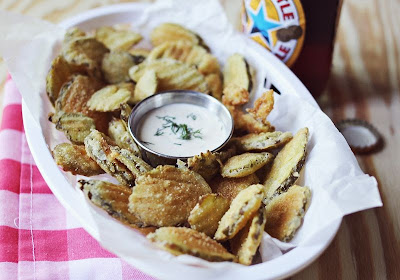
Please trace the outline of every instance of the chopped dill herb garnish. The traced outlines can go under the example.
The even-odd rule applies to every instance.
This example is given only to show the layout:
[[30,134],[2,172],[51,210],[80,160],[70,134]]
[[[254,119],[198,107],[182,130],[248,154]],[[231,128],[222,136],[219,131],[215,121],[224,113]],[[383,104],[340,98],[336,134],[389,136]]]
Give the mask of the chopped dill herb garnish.
[[149,142],[145,141],[141,141],[143,144],[148,145],[154,145],[154,143]]
[[192,120],[196,120],[197,118],[197,116],[195,114],[191,113],[188,115],[187,114],[187,118],[192,118]]
[[170,128],[172,132],[176,135],[177,134],[179,135],[179,139],[186,140],[190,140],[193,138],[197,138],[202,139],[201,133],[200,129],[194,131],[193,128],[189,128],[187,124],[179,124],[174,121],[176,117],[166,116],[163,117],[157,116],[157,118],[163,120],[162,128],[158,128],[154,136],[158,136],[163,135],[165,129]]
[[181,146],[183,144],[179,143],[173,143],[176,145]]

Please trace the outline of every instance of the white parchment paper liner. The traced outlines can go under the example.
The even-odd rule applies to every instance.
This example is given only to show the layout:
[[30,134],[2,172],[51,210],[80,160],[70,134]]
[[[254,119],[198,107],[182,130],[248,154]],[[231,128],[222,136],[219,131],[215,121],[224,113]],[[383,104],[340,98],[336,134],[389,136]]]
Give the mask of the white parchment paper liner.
[[[312,97],[307,93],[297,91],[282,81],[274,81],[283,95],[275,95],[275,108],[268,119],[278,130],[295,132],[306,125],[310,131],[310,139],[307,160],[302,175],[302,184],[310,187],[312,191],[312,200],[302,226],[290,244],[284,244],[264,234],[260,252],[264,263],[246,267],[233,263],[212,263],[190,256],[173,257],[169,253],[156,249],[145,239],[132,230],[120,224],[86,201],[81,193],[77,201],[70,201],[71,208],[77,207],[94,230],[89,232],[106,248],[147,272],[162,278],[186,278],[193,270],[197,272],[191,278],[211,277],[216,278],[226,276],[237,278],[245,276],[265,279],[252,268],[263,266],[272,273],[274,269],[286,269],[268,266],[269,262],[296,248],[296,250],[305,249],[319,242],[319,237],[346,214],[382,205],[375,178],[367,175],[361,171],[353,154],[344,139],[327,116],[321,111]],[[47,143],[50,148],[66,140],[65,136],[54,128],[46,119],[52,108],[45,92],[45,78],[52,59],[58,54],[65,29],[40,20],[0,11],[0,51],[34,121],[45,137]],[[145,6],[137,17],[129,19],[133,29],[139,31],[146,39],[153,28],[163,22],[173,22],[181,24],[199,33],[222,64],[230,54],[237,52],[245,55],[250,65],[256,69],[256,83],[252,103],[263,91],[263,81],[265,76],[270,77],[276,70],[272,67],[266,68],[266,51],[234,30],[227,20],[218,1],[180,1],[159,1],[153,5]],[[74,187],[78,178],[69,174],[64,175]],[[114,19],[109,22],[118,23],[118,19]],[[179,266],[180,274],[175,271]],[[177,264],[188,264],[184,267]],[[150,45],[145,41],[142,45]]]

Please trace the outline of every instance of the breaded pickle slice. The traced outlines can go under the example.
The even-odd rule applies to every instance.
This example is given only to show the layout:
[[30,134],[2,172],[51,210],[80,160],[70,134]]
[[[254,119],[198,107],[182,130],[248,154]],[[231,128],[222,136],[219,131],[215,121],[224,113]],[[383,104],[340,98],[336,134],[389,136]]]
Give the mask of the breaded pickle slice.
[[139,78],[135,87],[134,94],[130,100],[130,103],[137,103],[146,98],[156,93],[158,86],[158,80],[155,69],[149,69],[144,71],[143,75]]
[[136,180],[136,185],[130,197],[130,211],[138,217],[147,225],[160,226],[171,226],[185,223],[189,216],[190,212],[198,202],[200,196],[211,192],[210,188],[204,179],[198,174],[189,170],[179,169],[168,165],[164,165],[156,168],[139,176]]
[[212,189],[213,193],[216,193],[226,198],[231,201],[237,196],[239,192],[253,184],[258,184],[259,180],[255,173],[254,173],[247,176],[239,178],[226,178],[219,176],[215,177],[214,179],[210,181],[210,186]]
[[246,89],[235,84],[228,84],[223,90],[222,102],[225,104],[237,106],[235,105],[241,105],[246,104],[249,100],[249,93]]
[[129,73],[129,69],[133,66],[137,64],[137,59],[128,52],[124,51],[111,51],[110,53],[106,53],[103,57],[101,67],[105,80],[109,83],[116,84],[114,83],[129,82],[130,80]]
[[202,176],[206,181],[210,181],[219,171],[221,167],[221,161],[220,161],[218,156],[215,154],[209,151],[205,152],[207,153],[202,153],[191,158],[187,159],[188,167],[189,169],[196,172]]
[[232,239],[230,241],[232,251],[236,256],[236,260],[240,263],[244,265],[251,265],[253,258],[256,253],[259,246],[261,242],[264,229],[266,221],[266,213],[265,206],[262,204],[258,211],[242,230]]
[[309,131],[308,128],[301,128],[296,134],[290,142],[286,144],[282,150],[277,155],[273,163],[270,171],[267,175],[264,185],[265,198],[264,201],[265,203],[275,195],[286,191],[298,178],[301,170],[305,162]]
[[214,194],[208,194],[201,196],[197,204],[191,211],[189,216],[188,221],[192,229],[202,232],[211,237],[213,237],[218,227],[219,222],[224,214],[229,209],[230,201],[222,196],[212,193]]
[[203,233],[201,233],[189,228],[179,227],[163,227],[148,235],[146,237],[159,247],[169,252],[174,255],[186,254],[201,258],[212,262],[225,261],[234,261],[234,256],[227,251],[223,246]]
[[127,127],[128,124],[128,121],[130,113],[131,113],[132,109],[128,104],[125,103],[120,105],[120,119],[124,121]]
[[120,185],[116,185],[108,182],[97,180],[92,180],[88,181],[84,180],[79,181],[81,189],[93,204],[103,209],[110,215],[120,221],[127,224],[131,224],[137,226],[141,226],[140,220],[134,215],[128,211],[128,201],[131,194],[131,189],[125,186]]
[[147,62],[134,66],[129,70],[129,74],[132,80],[138,82],[146,70],[155,70],[158,80],[158,90],[162,91],[165,90],[182,89],[193,90],[205,93],[209,92],[207,83],[203,75],[194,67],[176,60],[164,58]]
[[119,148],[113,141],[97,130],[93,130],[85,139],[85,148],[88,155],[106,172],[117,179],[122,184],[129,187],[133,187],[135,184],[135,180],[137,176],[152,169],[148,164],[128,150]]
[[219,73],[212,73],[206,75],[205,78],[207,85],[210,91],[212,96],[217,99],[220,100],[222,99],[222,83],[221,74]]
[[231,84],[235,84],[240,87],[245,89],[250,93],[252,89],[252,79],[248,63],[242,55],[235,53],[228,58],[225,65],[223,74],[224,78],[224,88]]
[[71,41],[80,37],[85,37],[86,35],[86,33],[82,30],[77,27],[72,27],[68,29],[67,28],[66,34],[65,32],[63,43],[65,44]]
[[95,123],[93,119],[80,113],[66,113],[61,111],[49,118],[55,125],[57,130],[63,131],[66,136],[69,140],[75,144],[83,144],[85,137],[90,133],[91,129],[95,129]]
[[262,96],[257,99],[256,100],[254,104],[253,108],[248,108],[247,111],[250,114],[257,120],[265,124],[268,124],[267,120],[266,120],[269,114],[272,110],[274,106],[274,98],[273,91],[272,89],[268,91],[263,93]]
[[276,131],[274,132],[263,132],[258,134],[254,133],[248,134],[244,136],[236,138],[233,140],[237,148],[241,151],[246,151],[244,152],[253,151],[268,151],[279,147],[284,145],[293,138],[291,132],[284,132]]
[[47,75],[46,80],[46,91],[51,102],[54,105],[59,95],[61,89],[63,85],[70,79],[73,74],[78,74],[78,73],[82,74],[86,73],[85,67],[77,65],[70,64],[60,55],[55,58],[52,62],[51,67]]
[[105,26],[100,28],[96,29],[95,34],[96,39],[103,43],[107,47],[112,50],[129,50],[132,46],[136,44],[142,40],[142,36],[140,34],[130,30],[117,30],[112,27]]
[[113,141],[121,148],[130,150],[133,154],[139,157],[141,157],[140,151],[138,147],[129,132],[126,126],[126,124],[123,120],[115,118],[114,118],[109,122],[108,134]]
[[148,56],[146,60],[155,60],[163,58],[168,58],[180,61],[190,65],[195,65],[199,72],[205,75],[213,73],[220,73],[220,67],[217,59],[213,56],[204,48],[196,44],[186,41],[168,41],[159,45],[152,50]]
[[150,37],[151,41],[154,46],[157,46],[165,42],[169,42],[184,41],[194,44],[200,45],[208,49],[205,45],[201,37],[195,33],[189,30],[178,24],[170,23],[163,23],[158,26],[151,31]]
[[272,154],[265,152],[260,153],[247,153],[235,156],[230,158],[223,166],[221,170],[221,174],[223,177],[236,178],[243,177],[251,174],[255,172],[271,161],[273,158]]
[[115,111],[119,109],[121,104],[126,103],[130,99],[133,94],[134,90],[134,85],[131,83],[123,83],[115,85],[109,85],[95,92],[88,101],[87,104],[90,110],[94,111],[105,112],[110,112]]
[[233,238],[247,223],[253,216],[261,206],[263,196],[263,192],[262,190],[263,186],[259,184],[255,184],[248,187],[240,192],[233,200],[228,211],[225,213],[220,222],[217,230],[215,234],[214,239],[220,241],[224,241]]
[[68,172],[68,171],[75,175],[80,174],[78,175],[91,176],[100,174],[104,172],[98,164],[92,159],[88,156],[84,147],[67,143],[63,143],[56,146],[52,152],[52,153],[57,165],[61,166],[64,171]]
[[226,104],[224,104],[229,110],[234,120],[235,133],[236,132],[258,133],[265,132],[269,132],[274,131],[274,127],[268,122],[267,121],[261,122],[255,119],[252,115],[248,113],[244,113],[240,107],[241,106],[237,106]]
[[310,188],[294,185],[285,192],[271,199],[271,200],[266,207],[267,215],[267,222],[264,230],[269,233],[273,237],[285,242],[289,241],[294,235],[301,224],[304,216],[309,204],[311,196]]

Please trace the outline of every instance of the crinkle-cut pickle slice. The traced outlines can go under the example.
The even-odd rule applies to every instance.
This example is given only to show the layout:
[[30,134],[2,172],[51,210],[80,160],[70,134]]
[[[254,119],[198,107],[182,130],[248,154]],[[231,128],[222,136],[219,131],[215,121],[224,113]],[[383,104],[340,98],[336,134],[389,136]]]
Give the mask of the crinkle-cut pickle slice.
[[309,132],[307,128],[301,128],[296,134],[290,142],[286,144],[282,150],[277,155],[268,174],[264,183],[264,191],[265,193],[264,204],[275,195],[286,191],[298,178],[301,170],[305,162],[308,139]]

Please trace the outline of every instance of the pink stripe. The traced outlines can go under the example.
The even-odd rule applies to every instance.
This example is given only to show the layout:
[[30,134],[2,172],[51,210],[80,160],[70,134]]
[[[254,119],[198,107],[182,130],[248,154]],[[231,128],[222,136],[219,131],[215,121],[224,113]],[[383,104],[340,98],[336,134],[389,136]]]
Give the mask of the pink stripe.
[[[32,177],[33,187],[34,193],[51,194],[53,194],[44,180],[40,172],[36,166],[32,166]],[[31,173],[31,166],[28,164],[22,164],[21,166],[20,189],[20,193],[30,193],[31,191],[31,185],[30,187],[31,179],[30,175]]]
[[0,190],[0,225],[5,226],[16,228],[20,227],[19,226],[19,195],[15,193],[3,190]]
[[3,111],[3,116],[1,125],[0,130],[9,129],[17,130],[23,132],[24,130],[22,120],[22,109],[21,105],[12,104],[14,105],[9,105],[4,108]]
[[0,161],[0,191],[5,190],[10,191],[15,193],[19,193],[20,186],[20,182],[21,166],[20,162],[14,160],[4,159]]
[[22,98],[14,82],[11,81],[13,80],[7,80],[5,84],[4,91],[3,103],[3,107],[5,107],[12,104],[21,104],[22,102]]
[[[66,212],[62,205],[58,201],[54,195],[50,194],[35,194],[37,193],[29,194],[21,193],[19,196],[20,200],[20,204],[19,229],[29,229],[32,227],[33,230],[66,230]],[[31,217],[30,213],[31,205],[32,201],[32,206],[33,212]]]
[[6,226],[0,226],[0,262],[18,262],[18,229],[13,228]]
[[5,129],[0,131],[0,160],[5,159],[10,159],[18,161],[21,161],[21,144],[22,140],[21,138],[25,135],[19,131],[9,129]]
[[151,280],[152,280],[156,279],[152,277],[133,267],[126,263],[125,261],[121,260],[122,270],[122,279],[126,280],[131,279]]
[[8,72],[6,78],[7,82],[9,80],[11,80],[11,76]]
[[73,229],[67,230],[68,242],[68,256],[70,260],[84,259],[91,258],[115,258],[115,255],[102,248],[97,241],[90,236],[83,228]]
[[50,231],[48,230],[19,230],[19,261],[33,261],[34,257],[36,261],[64,261],[68,260],[68,253],[67,230]]
[[[68,274],[69,276],[69,267],[68,262],[58,262],[40,261],[32,262],[22,261],[18,263],[18,279],[24,279],[47,280],[49,279],[54,280],[64,280],[69,279]],[[15,277],[11,279],[16,279]]]

